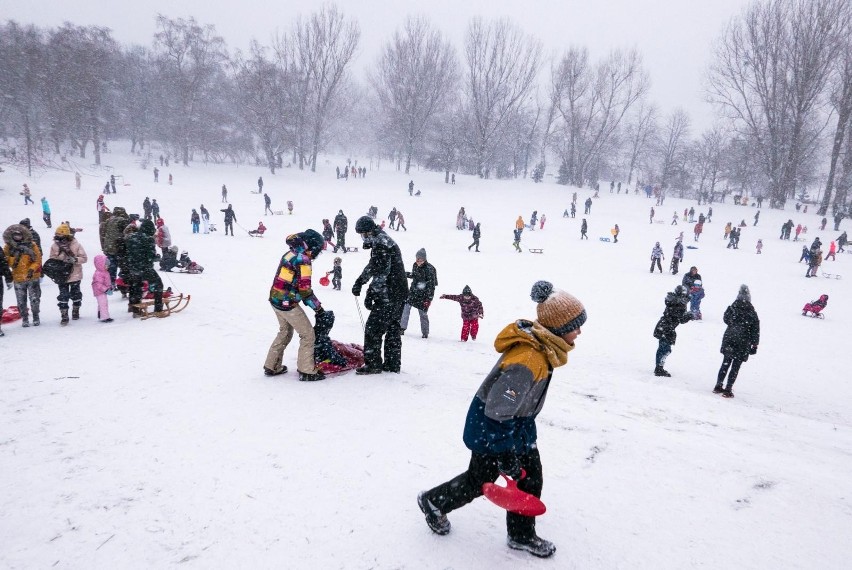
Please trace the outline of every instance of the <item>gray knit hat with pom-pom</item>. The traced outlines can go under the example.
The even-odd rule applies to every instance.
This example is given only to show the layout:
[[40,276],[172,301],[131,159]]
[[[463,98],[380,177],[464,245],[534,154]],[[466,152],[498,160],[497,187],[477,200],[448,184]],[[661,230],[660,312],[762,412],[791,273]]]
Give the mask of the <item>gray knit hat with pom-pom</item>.
[[538,281],[533,285],[530,298],[538,304],[537,309],[538,322],[557,336],[561,336],[579,328],[586,322],[587,315],[583,305],[577,298],[562,290],[555,289],[549,281]]

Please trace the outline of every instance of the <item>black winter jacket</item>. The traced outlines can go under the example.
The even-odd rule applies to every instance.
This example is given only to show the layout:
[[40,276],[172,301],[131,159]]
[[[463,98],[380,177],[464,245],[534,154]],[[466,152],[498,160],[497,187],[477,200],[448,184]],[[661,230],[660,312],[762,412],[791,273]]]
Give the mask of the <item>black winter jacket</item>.
[[435,290],[438,284],[436,269],[428,261],[419,266],[415,263],[410,273],[407,273],[407,277],[412,279],[406,302],[414,308],[421,310],[428,310],[427,303],[431,303],[433,299]]
[[753,306],[750,302],[738,299],[726,309],[723,319],[728,326],[724,333],[720,352],[727,356],[743,361],[747,361],[750,354],[755,354],[759,343],[760,335],[759,319]]
[[665,341],[672,345],[675,344],[677,335],[675,330],[678,325],[685,323],[693,318],[691,313],[686,311],[688,298],[676,295],[672,292],[669,292],[666,297],[665,302],[666,307],[662,316],[657,323],[654,329],[653,335],[654,337]]
[[378,227],[375,231],[376,235],[371,237],[369,242],[364,242],[364,247],[371,250],[371,259],[355,282],[360,285],[370,282],[365,300],[365,307],[369,297],[372,306],[387,303],[397,304],[401,307],[405,301],[408,293],[408,284],[400,249],[393,239]]

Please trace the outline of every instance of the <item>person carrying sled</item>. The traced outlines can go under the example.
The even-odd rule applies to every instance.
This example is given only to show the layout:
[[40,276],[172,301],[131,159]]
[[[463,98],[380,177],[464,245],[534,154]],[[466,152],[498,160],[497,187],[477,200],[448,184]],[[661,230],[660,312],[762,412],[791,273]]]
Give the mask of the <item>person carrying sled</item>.
[[442,294],[439,298],[458,302],[461,306],[461,315],[463,322],[461,333],[461,341],[466,342],[468,339],[468,334],[475,341],[478,333],[478,320],[484,318],[484,310],[480,299],[474,294],[469,286],[465,285],[461,295],[454,295]]
[[426,248],[420,248],[416,254],[416,259],[411,271],[406,273],[406,277],[412,280],[406,301],[403,307],[400,323],[401,335],[407,329],[411,307],[416,308],[419,312],[422,337],[428,339],[429,331],[429,325],[428,310],[434,297],[435,288],[438,284],[436,268],[427,261]]
[[688,295],[686,288],[682,285],[678,285],[673,292],[667,293],[665,300],[665,308],[662,316],[655,325],[653,336],[658,339],[658,348],[656,352],[654,376],[671,377],[670,373],[664,369],[665,362],[676,340],[677,334],[675,330],[677,326],[693,319],[693,315],[687,311]]
[[342,258],[336,256],[333,261],[333,268],[331,272],[332,276],[331,282],[334,290],[341,291],[342,277]]
[[312,288],[312,263],[323,251],[324,240],[320,234],[311,228],[303,232],[288,236],[286,240],[289,249],[280,259],[270,291],[269,300],[279,325],[279,330],[268,351],[263,368],[265,376],[275,376],[287,372],[287,368],[283,363],[283,355],[295,332],[299,335],[299,346],[297,360],[300,381],[315,381],[324,379],[324,374],[317,368],[314,358],[315,336],[313,326],[299,303],[309,306],[318,317],[325,311]]
[[[369,282],[368,290],[364,302],[365,307],[370,311],[364,331],[365,364],[356,370],[356,374],[379,374],[383,372],[399,373],[401,369],[401,332],[400,321],[408,290],[405,268],[399,247],[391,237],[377,226],[370,216],[361,216],[356,223],[355,230],[362,237],[364,249],[370,249],[370,260],[354,283],[352,290],[353,295],[360,296],[362,287]],[[384,344],[384,355],[381,353]]]
[[[718,373],[716,382],[713,392],[718,393],[727,398],[734,398],[732,388],[737,378],[741,364],[748,360],[749,356],[757,353],[760,337],[760,324],[758,316],[751,302],[750,290],[744,283],[740,288],[736,299],[725,311],[723,320],[727,327],[724,333],[720,350],[723,355],[723,361]],[[727,385],[722,386],[727,376]]]
[[[447,535],[452,527],[446,515],[483,495],[483,483],[494,482],[501,473],[517,482],[521,491],[540,497],[543,486],[543,471],[536,439],[536,417],[542,410],[555,368],[565,365],[587,318],[583,305],[577,298],[545,281],[538,281],[532,286],[531,297],[537,304],[537,320],[520,319],[506,326],[497,336],[494,345],[500,357],[477,391],[467,412],[463,440],[471,455],[467,470],[454,478],[418,495],[417,502],[430,529],[436,534]],[[541,558],[551,557],[556,551],[555,544],[536,535],[536,517],[506,512],[507,544],[509,548],[524,551]]]

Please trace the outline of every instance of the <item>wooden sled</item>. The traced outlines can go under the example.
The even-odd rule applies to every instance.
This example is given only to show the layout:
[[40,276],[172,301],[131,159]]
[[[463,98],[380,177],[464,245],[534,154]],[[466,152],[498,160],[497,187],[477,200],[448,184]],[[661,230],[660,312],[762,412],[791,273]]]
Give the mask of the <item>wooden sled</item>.
[[144,300],[139,303],[130,306],[137,309],[142,312],[139,317],[142,321],[152,317],[163,318],[169,316],[173,313],[179,312],[186,308],[190,301],[191,297],[189,294],[185,295],[183,293],[163,299],[163,314],[156,314],[154,311],[154,299],[148,299]]
[[360,248],[356,247],[346,247],[345,250],[347,252],[358,252]]
[[840,279],[843,277],[839,274],[837,274],[822,272],[822,276],[826,278],[831,278]]
[[543,248],[529,248],[528,250],[530,253],[543,254]]

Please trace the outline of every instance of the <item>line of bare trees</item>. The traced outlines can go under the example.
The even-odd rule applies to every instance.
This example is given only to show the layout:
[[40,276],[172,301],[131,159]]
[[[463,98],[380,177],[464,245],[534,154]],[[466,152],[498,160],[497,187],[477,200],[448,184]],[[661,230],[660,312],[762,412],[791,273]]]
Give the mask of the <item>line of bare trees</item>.
[[359,83],[351,70],[360,41],[359,24],[332,4],[301,18],[265,45],[254,40],[246,53],[231,52],[212,26],[159,16],[151,46],[120,46],[107,29],[69,24],[50,30],[10,22],[0,25],[0,137],[15,145],[29,168],[46,154],[73,153],[85,159],[90,147],[95,164],[100,164],[101,142],[108,139],[129,139],[134,153],[157,141],[185,165],[194,160],[253,160],[274,170],[286,160],[297,167],[315,170],[320,153],[342,147],[388,159],[407,174],[415,164],[449,174],[457,171],[489,178],[555,176],[558,183],[583,186],[603,180],[620,181],[633,189],[639,184],[656,184],[679,195],[766,195],[774,208],[792,198],[803,199],[821,182],[821,211],[844,209],[852,181],[852,38],[849,26],[852,0],[755,0],[720,33],[707,75],[707,95],[717,111],[717,123],[703,133],[691,133],[689,116],[682,108],[663,115],[648,97],[650,81],[638,50],[617,49],[594,60],[583,46],[573,46],[546,62],[540,42],[507,20],[472,19],[460,54],[435,26],[425,17],[409,17],[386,43]]

